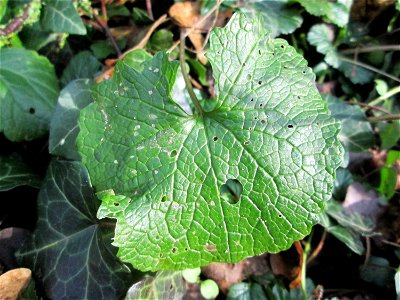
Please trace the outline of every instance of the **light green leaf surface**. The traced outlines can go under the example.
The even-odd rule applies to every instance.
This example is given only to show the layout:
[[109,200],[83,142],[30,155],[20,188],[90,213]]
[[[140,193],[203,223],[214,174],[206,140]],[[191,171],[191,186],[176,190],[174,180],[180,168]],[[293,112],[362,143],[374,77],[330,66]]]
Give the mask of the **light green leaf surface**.
[[311,27],[307,35],[307,39],[310,44],[316,47],[318,52],[325,55],[325,61],[330,65],[336,68],[338,68],[340,64],[339,58],[337,54],[336,49],[333,45],[334,39],[334,29],[326,24],[316,24]]
[[2,131],[9,140],[14,141],[31,140],[42,136],[48,131],[51,115],[57,101],[59,91],[57,78],[52,64],[44,57],[37,54],[36,52],[18,48],[4,48],[0,50],[1,63],[0,66],[0,132]]
[[[118,218],[114,243],[119,249],[118,256],[142,270],[194,268],[215,261],[236,262],[248,256],[287,249],[293,242],[306,236],[317,221],[325,201],[330,199],[334,181],[334,174],[341,161],[342,148],[337,138],[340,125],[329,116],[327,104],[318,93],[314,82],[315,76],[302,57],[282,39],[273,40],[268,37],[257,19],[250,23],[243,14],[235,14],[224,29],[215,29],[211,36],[211,46],[207,55],[213,68],[216,92],[218,96],[216,109],[200,117],[187,115],[170,97],[179,63],[168,61],[167,54],[159,53],[151,61],[145,61],[143,72],[137,72],[123,61],[117,65],[113,79],[95,86],[93,94],[96,101],[81,112],[78,147],[96,190],[114,189],[100,195],[103,202],[98,217]],[[229,179],[236,179],[243,185],[243,191],[238,202],[234,205],[220,196],[220,189]]]
[[101,63],[88,51],[83,51],[72,57],[72,58],[64,70],[60,80],[62,85],[64,86],[75,79],[80,79],[84,78],[93,79],[94,75],[101,67]]
[[373,130],[364,113],[359,106],[350,105],[339,99],[330,95],[324,96],[328,100],[329,106],[333,117],[341,121],[342,124],[339,139],[348,151],[357,152],[361,152],[366,150],[375,144],[375,140]]
[[126,296],[124,300],[137,300],[160,299],[167,299],[176,300],[183,299],[184,291],[185,293],[184,283],[181,272],[164,271],[160,271],[154,276],[149,276],[130,287]]
[[86,29],[75,8],[72,1],[58,0],[46,0],[42,10],[41,15],[41,22],[43,29],[49,31],[66,33],[82,35],[86,35]]
[[54,155],[58,155],[71,160],[80,160],[80,157],[77,151],[76,144],[76,138],[79,132],[78,121],[80,110],[82,109],[92,102],[90,89],[93,83],[88,79],[78,79],[71,82],[61,91],[59,99],[51,120],[49,143],[49,152]]
[[309,13],[316,16],[325,16],[328,20],[328,21],[341,27],[345,26],[349,22],[349,17],[352,0],[340,0],[336,1],[324,0],[297,0],[307,11]]
[[44,291],[48,299],[120,299],[127,289],[127,284],[131,278],[129,269],[117,260],[110,246],[110,226],[101,226],[95,216],[98,205],[98,201],[94,195],[89,184],[87,173],[79,162],[58,161],[54,160],[50,165],[38,198],[38,222],[32,239],[19,251],[20,265],[30,268],[33,272],[36,279],[43,284]]
[[0,191],[7,191],[16,187],[23,185],[27,185],[38,188],[40,187],[41,181],[39,177],[30,170],[18,155],[10,155],[8,156],[0,156]]
[[265,28],[269,33],[271,37],[275,37],[281,34],[288,34],[293,32],[299,27],[300,27],[303,21],[300,12],[297,8],[291,8],[289,4],[290,0],[267,0],[263,1],[257,0],[250,0],[243,3],[245,4],[241,7],[240,6],[240,11],[246,14],[250,18],[254,18],[259,15],[261,15],[263,19],[264,23],[263,24]]

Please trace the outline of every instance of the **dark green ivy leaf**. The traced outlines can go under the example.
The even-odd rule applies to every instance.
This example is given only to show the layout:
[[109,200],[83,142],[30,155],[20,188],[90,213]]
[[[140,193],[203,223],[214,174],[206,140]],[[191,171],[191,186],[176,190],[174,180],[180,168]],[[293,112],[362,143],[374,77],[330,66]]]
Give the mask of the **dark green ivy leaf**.
[[[118,254],[124,260],[143,270],[192,268],[215,261],[235,262],[252,255],[283,250],[309,233],[326,201],[330,199],[334,181],[334,174],[341,161],[342,148],[338,139],[339,125],[329,114],[326,103],[318,93],[315,84],[315,76],[302,57],[282,39],[271,40],[258,19],[249,22],[243,14],[235,14],[224,29],[215,29],[211,36],[211,46],[207,55],[211,63],[216,81],[216,108],[200,117],[187,115],[170,96],[178,68],[178,63],[169,61],[166,53],[158,53],[153,59],[143,62],[143,71],[137,71],[124,61],[117,64],[113,78],[96,86],[93,92],[95,102],[81,112],[78,148],[97,191],[112,190],[99,195],[103,202],[98,216],[116,218],[117,222],[114,244],[120,248]],[[236,205],[220,195],[220,189],[229,179],[236,180],[244,187]]]
[[75,79],[80,79],[84,78],[93,79],[94,75],[101,67],[101,63],[88,51],[83,51],[72,57],[72,58],[64,70],[60,80],[62,85],[64,86]]
[[49,142],[49,152],[54,155],[58,155],[71,160],[81,160],[76,148],[76,138],[79,131],[78,121],[80,110],[82,109],[92,102],[90,90],[92,83],[89,79],[78,79],[71,82],[61,91],[59,99],[51,120]]
[[47,297],[51,299],[117,299],[123,296],[128,286],[131,277],[128,268],[120,263],[114,255],[114,250],[109,246],[112,229],[99,223],[95,216],[98,205],[98,201],[92,192],[86,172],[80,162],[53,161],[50,165],[38,198],[38,223],[32,240],[25,244],[18,254],[22,265],[31,268],[35,276],[42,284]]
[[20,48],[4,48],[0,50],[1,63],[0,66],[0,132],[2,131],[9,140],[14,141],[31,140],[42,136],[48,131],[51,115],[57,101],[59,91],[57,78],[53,66],[46,57],[38,55],[36,52],[27,50]]
[[15,155],[4,156],[0,156],[0,191],[6,191],[22,185],[27,185],[38,188],[40,187],[41,182],[40,178],[29,169],[18,155],[14,154]]
[[73,1],[57,0],[45,0],[43,8],[41,14],[41,24],[43,29],[48,31],[84,35],[86,34],[86,29],[75,8]]

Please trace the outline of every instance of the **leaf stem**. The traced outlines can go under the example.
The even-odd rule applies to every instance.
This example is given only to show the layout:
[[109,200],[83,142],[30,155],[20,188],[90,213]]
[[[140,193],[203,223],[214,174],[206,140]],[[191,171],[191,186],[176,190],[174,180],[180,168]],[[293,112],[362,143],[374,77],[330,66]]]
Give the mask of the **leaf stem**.
[[400,82],[400,79],[390,74],[376,68],[367,64],[361,62],[346,58],[346,57],[341,56],[338,58],[342,61],[350,63],[356,65],[374,72],[386,77],[387,77],[395,81]]
[[310,251],[311,247],[311,243],[314,231],[311,231],[311,232],[304,247],[303,254],[303,261],[301,273],[301,290],[303,294],[305,300],[308,300],[307,290],[306,275],[307,262],[308,258],[308,254]]
[[369,105],[374,106],[394,95],[400,92],[400,85],[394,88],[393,88],[384,94],[377,98],[373,100],[369,103]]
[[400,114],[394,114],[390,115],[387,115],[374,117],[370,117],[369,116],[368,121],[372,123],[376,123],[384,121],[391,121],[400,120]]
[[180,60],[180,64],[183,77],[189,94],[192,101],[199,116],[202,116],[204,112],[194,92],[188,73],[186,72],[185,63],[185,40],[186,36],[184,30],[181,30],[180,39],[180,54],[179,56]]
[[352,54],[357,52],[358,53],[367,53],[377,51],[400,51],[400,45],[382,45],[380,46],[375,46],[365,47],[350,49],[346,49],[339,51],[339,53],[344,54]]

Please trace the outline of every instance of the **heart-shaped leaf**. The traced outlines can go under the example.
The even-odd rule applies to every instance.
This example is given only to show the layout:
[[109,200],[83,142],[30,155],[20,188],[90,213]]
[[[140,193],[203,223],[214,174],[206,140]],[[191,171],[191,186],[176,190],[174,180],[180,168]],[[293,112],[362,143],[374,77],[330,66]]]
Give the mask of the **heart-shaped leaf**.
[[[339,125],[329,114],[326,101],[319,95],[314,82],[315,76],[302,57],[282,39],[269,39],[259,19],[249,22],[243,14],[235,14],[224,29],[215,29],[211,36],[208,58],[212,64],[217,95],[216,108],[201,115],[188,116],[171,98],[171,91],[177,73],[178,63],[169,61],[166,53],[158,53],[153,59],[143,63],[143,70],[137,71],[124,61],[117,64],[113,78],[96,86],[93,93],[95,101],[81,112],[78,147],[97,191],[112,189],[99,195],[103,202],[97,216],[117,218],[117,223],[114,244],[120,248],[118,254],[124,260],[143,270],[194,268],[215,261],[235,262],[252,255],[283,250],[309,233],[324,205],[331,196],[335,171],[340,163],[343,150],[338,139]],[[232,189],[233,197],[225,196]]]

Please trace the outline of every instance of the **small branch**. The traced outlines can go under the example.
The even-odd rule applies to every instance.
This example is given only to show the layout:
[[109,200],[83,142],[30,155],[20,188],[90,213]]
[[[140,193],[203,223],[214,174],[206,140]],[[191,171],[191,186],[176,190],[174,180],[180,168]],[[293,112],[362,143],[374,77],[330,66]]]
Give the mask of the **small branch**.
[[375,117],[371,117],[367,118],[369,122],[374,123],[376,123],[386,121],[391,121],[400,120],[400,114],[391,114],[393,115],[388,115]]
[[378,69],[367,64],[360,62],[359,62],[342,56],[338,58],[342,61],[350,63],[361,67],[372,71],[377,73],[381,75],[389,78],[400,83],[400,79],[392,75]]
[[383,101],[400,92],[400,86],[396,86],[398,87],[393,88],[384,94],[377,98],[369,102],[371,103],[368,104],[372,105],[376,105]]
[[[216,4],[212,7],[208,13],[193,26],[188,30],[185,31],[185,38],[191,33],[198,29],[199,25],[201,25],[220,5],[224,0],[218,0]],[[182,41],[180,40],[179,40],[173,44],[167,51],[167,53],[169,53],[173,51],[179,44]]]
[[352,54],[357,52],[360,53],[367,53],[377,51],[400,51],[400,45],[383,45],[381,46],[375,46],[356,48],[352,49],[348,49],[340,50],[339,53],[344,54]]
[[97,21],[102,27],[111,43],[112,44],[116,51],[118,56],[122,55],[121,54],[121,51],[118,46],[107,24],[107,22],[100,18],[94,10],[93,9],[93,14]]
[[180,55],[179,55],[182,74],[185,81],[186,86],[191,99],[199,116],[202,116],[204,112],[193,90],[193,88],[185,67],[185,38],[186,38],[184,30],[181,30],[180,39],[180,44],[181,42],[180,49]]
[[395,243],[384,239],[385,240],[380,240],[384,243],[395,247],[400,248],[400,244]]
[[363,107],[364,107],[375,110],[383,112],[390,115],[392,114],[391,112],[383,108],[369,104],[360,102],[350,101],[344,101],[347,103],[353,105],[357,105]]
[[123,58],[129,53],[135,50],[144,48],[149,40],[152,34],[158,26],[169,20],[166,14],[163,14],[158,20],[154,22],[146,33],[146,34],[141,41],[137,45],[123,53],[119,58],[121,59]]
[[23,25],[25,20],[29,17],[30,7],[31,9],[31,4],[28,4],[25,8],[22,15],[14,18],[4,29],[0,29],[0,36],[8,36],[15,32],[19,31]]
[[368,237],[364,238],[366,239],[366,251],[365,258],[363,266],[366,267],[368,264],[369,258],[370,260],[371,252],[371,245],[370,238]]
[[307,260],[307,264],[308,264],[314,259],[318,256],[322,249],[324,245],[325,240],[327,236],[327,231],[324,229],[322,236],[317,246],[313,251],[311,255],[309,256]]
[[146,6],[147,12],[149,16],[152,20],[154,20],[154,16],[152,10],[152,4],[151,0],[146,0]]

